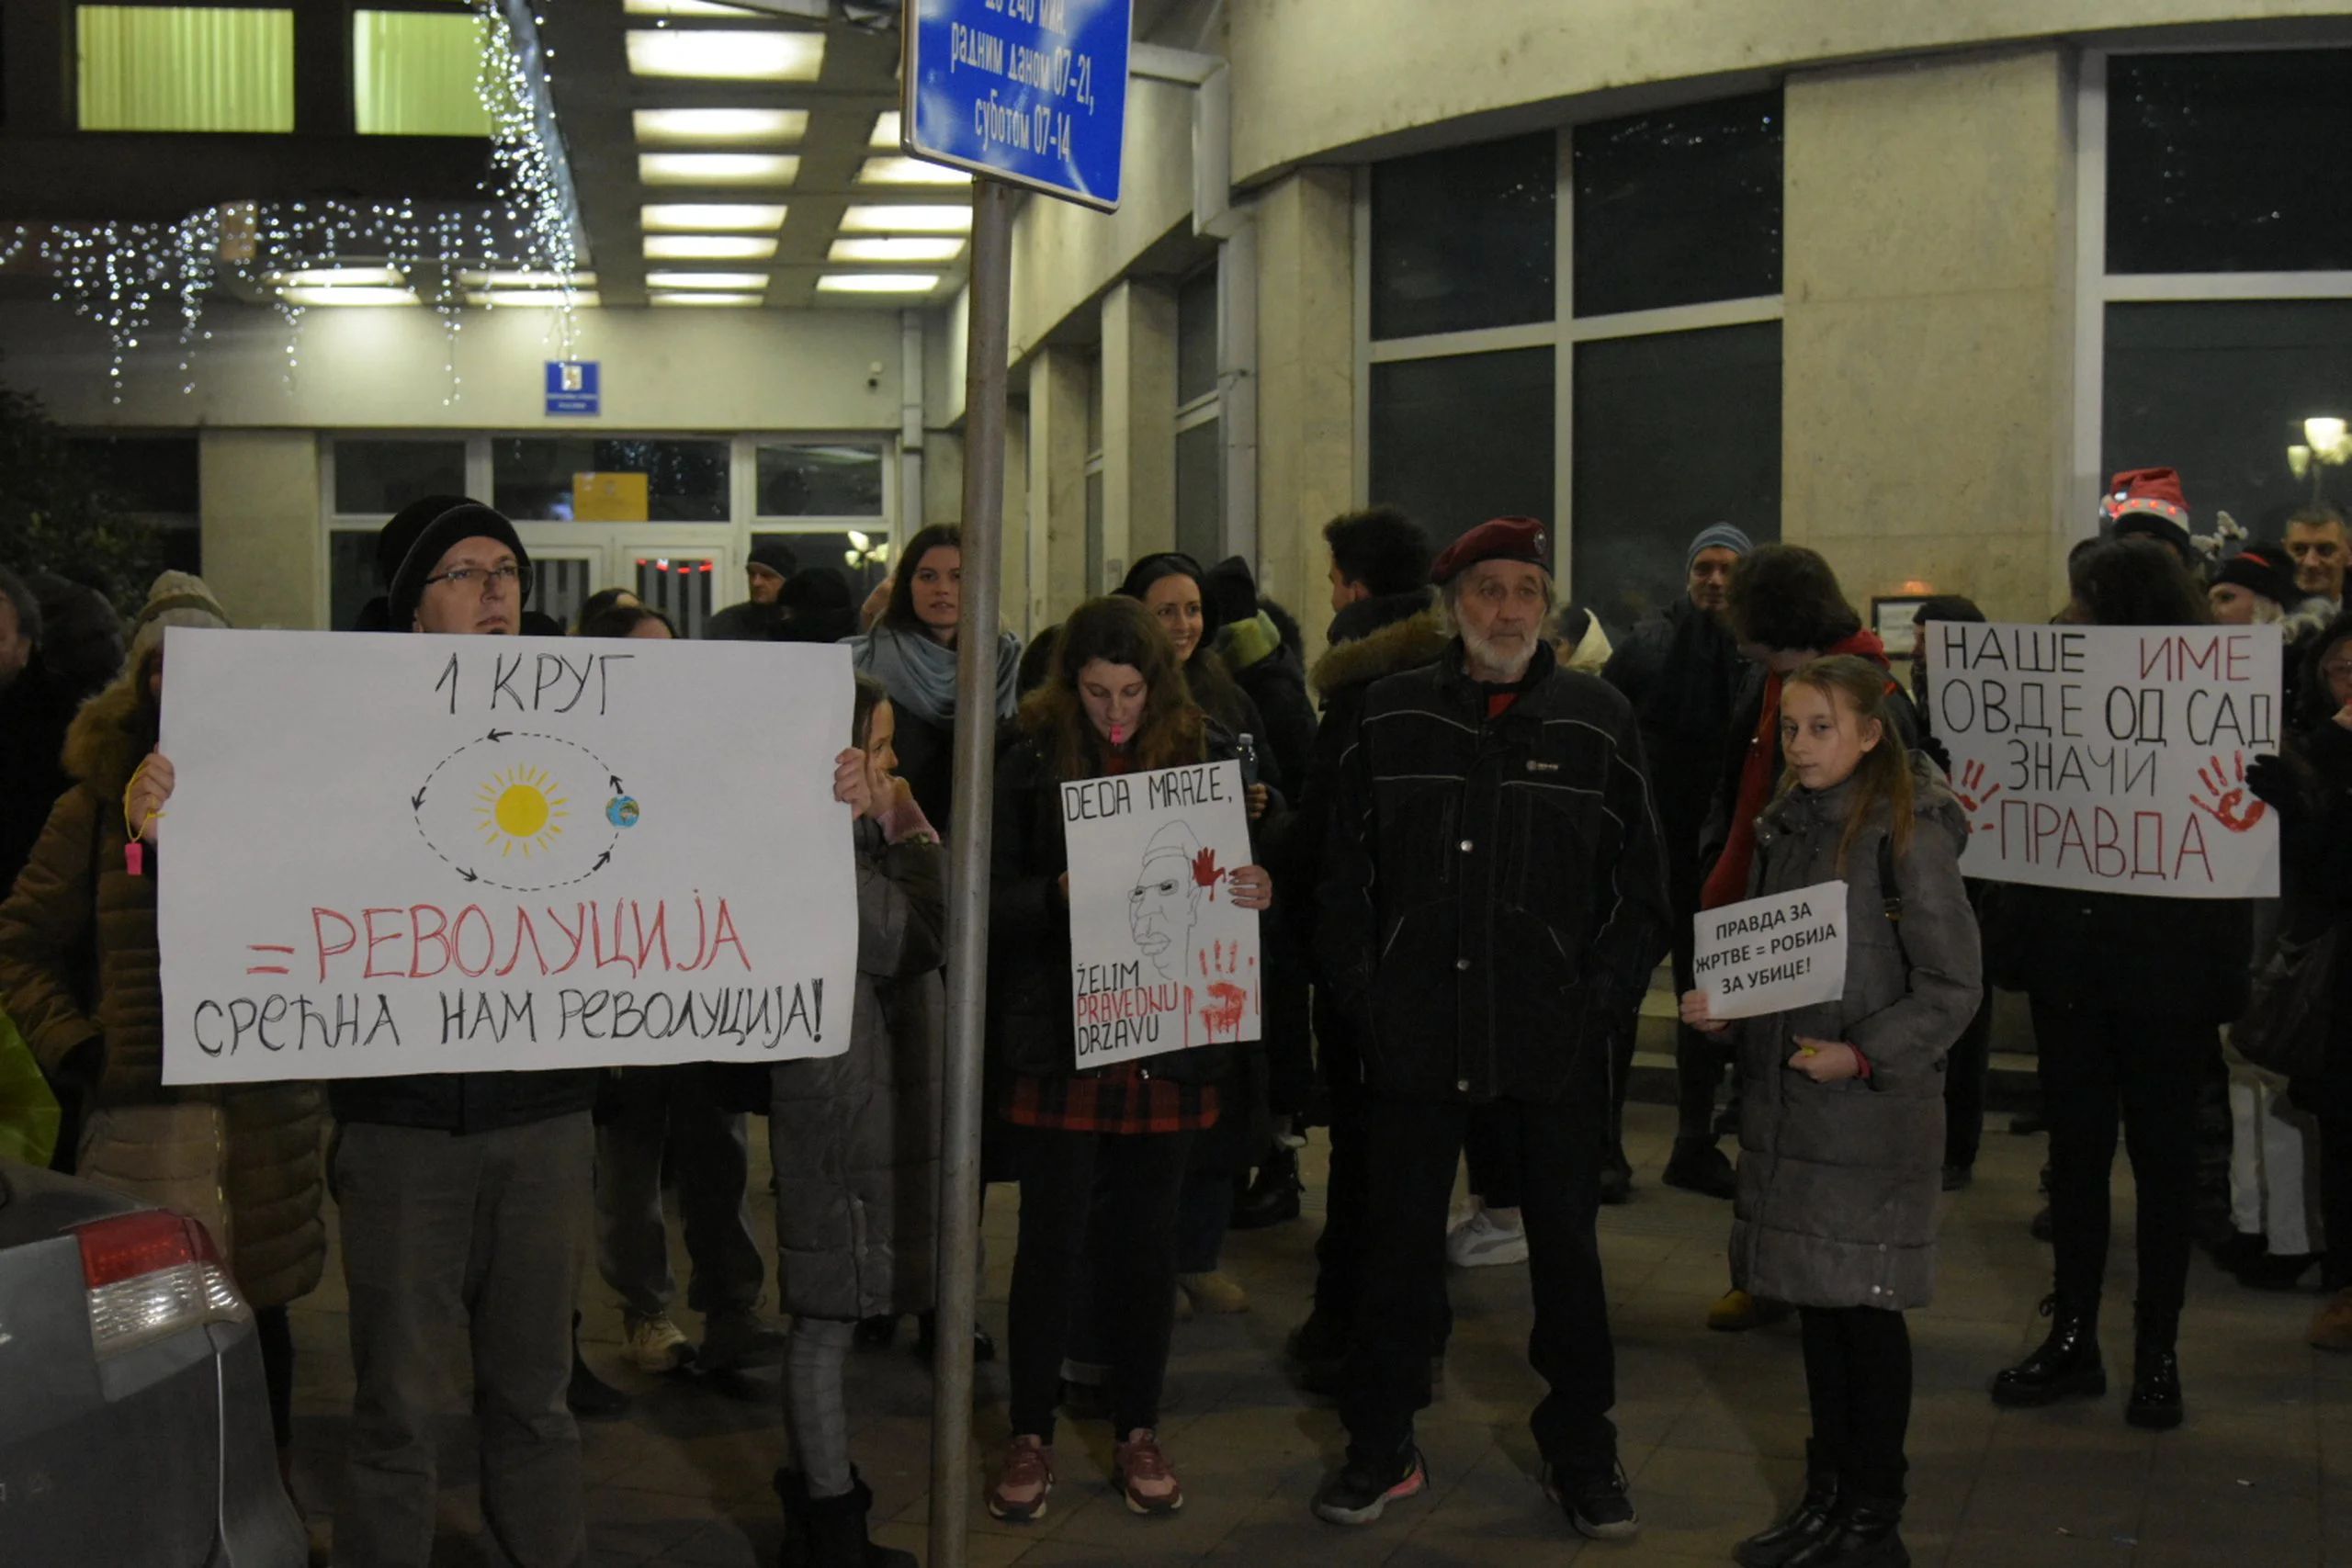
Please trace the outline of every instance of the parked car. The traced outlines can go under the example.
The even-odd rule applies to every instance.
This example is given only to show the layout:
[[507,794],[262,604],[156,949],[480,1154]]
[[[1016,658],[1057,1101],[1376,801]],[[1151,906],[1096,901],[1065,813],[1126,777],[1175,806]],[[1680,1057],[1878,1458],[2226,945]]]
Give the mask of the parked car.
[[261,1359],[252,1317],[203,1225],[82,1180],[0,1158],[0,1562],[11,1568],[301,1568],[308,1561],[308,1538],[277,1471]]

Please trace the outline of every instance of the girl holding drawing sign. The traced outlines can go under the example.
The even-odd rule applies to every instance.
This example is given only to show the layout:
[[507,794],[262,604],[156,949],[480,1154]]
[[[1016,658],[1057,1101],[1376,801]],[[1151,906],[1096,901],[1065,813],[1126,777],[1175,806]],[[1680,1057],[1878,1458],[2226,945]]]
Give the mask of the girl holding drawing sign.
[[1836,657],[1810,663],[1783,681],[1779,728],[1787,768],[1777,795],[1759,816],[1747,893],[1763,897],[1842,881],[1846,887],[1846,975],[1838,999],[1728,1023],[1713,1016],[1706,991],[1682,997],[1682,1021],[1711,1033],[1737,1029],[1744,1095],[1733,1246],[1735,1269],[1753,1291],[1799,1307],[1813,1425],[1804,1497],[1781,1524],[1740,1544],[1736,1559],[1749,1568],[1897,1568],[1909,1561],[1899,1539],[1911,1389],[1910,1348],[1903,1312],[1928,1303],[1934,1285],[1946,1055],[1980,1004],[1978,929],[1957,868],[1967,820],[1936,770],[1909,757],[1892,721],[1885,669],[1861,658]]
[[[1012,1438],[986,1503],[995,1517],[1020,1522],[1044,1517],[1052,1485],[1055,1411],[1081,1253],[1090,1253],[1108,1361],[1115,1451],[1114,1481],[1135,1513],[1162,1515],[1180,1509],[1184,1496],[1154,1434],[1174,1316],[1177,1208],[1194,1135],[1219,1120],[1217,1089],[1232,1048],[1222,1044],[1149,1055],[1080,1072],[1073,1022],[1069,862],[1060,807],[1063,784],[1231,758],[1231,739],[1211,727],[1191,694],[1170,641],[1142,604],[1111,597],[1080,605],[1061,628],[1049,677],[1021,706],[1020,739],[1004,755],[998,772],[991,875],[990,1050],[1010,1080],[1001,1114],[1012,1124],[1023,1196],[1009,1314]],[[1234,870],[1227,880],[1236,907],[1261,911],[1271,902],[1272,877],[1254,863]]]

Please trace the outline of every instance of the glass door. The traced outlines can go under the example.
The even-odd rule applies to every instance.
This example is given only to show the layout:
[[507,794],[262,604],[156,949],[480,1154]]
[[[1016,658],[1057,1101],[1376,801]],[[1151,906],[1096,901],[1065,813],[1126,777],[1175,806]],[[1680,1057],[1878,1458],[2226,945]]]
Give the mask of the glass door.
[[[681,637],[701,638],[722,598],[722,586],[732,586],[729,551],[720,548],[680,549],[664,541],[657,543],[639,539],[623,559],[639,600],[667,615]],[[741,592],[723,595],[729,601],[741,597]]]

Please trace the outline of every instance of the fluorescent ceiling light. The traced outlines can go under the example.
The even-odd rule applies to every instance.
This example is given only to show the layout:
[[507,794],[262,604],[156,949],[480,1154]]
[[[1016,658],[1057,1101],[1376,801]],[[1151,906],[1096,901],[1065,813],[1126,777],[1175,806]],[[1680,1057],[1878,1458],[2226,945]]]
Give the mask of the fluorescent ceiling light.
[[593,290],[565,290],[558,288],[504,288],[486,290],[469,290],[464,296],[465,302],[471,306],[496,307],[595,307],[601,304],[600,295]]
[[970,207],[944,205],[916,206],[850,206],[839,224],[842,231],[871,233],[968,233],[972,221]]
[[973,177],[966,171],[908,156],[868,157],[861,167],[857,179],[861,185],[884,185],[967,186]]
[[664,261],[702,260],[751,261],[772,259],[779,246],[776,239],[748,236],[690,234],[657,234],[645,237],[642,249],[645,259]]
[[782,226],[787,209],[783,205],[712,204],[654,204],[640,208],[640,226],[647,231],[683,232],[703,231],[772,232]]
[[878,293],[927,293],[940,281],[937,274],[841,274],[820,276],[816,286],[820,292]]
[[640,145],[660,146],[731,143],[790,143],[798,141],[806,133],[809,112],[798,109],[708,108],[652,108],[633,111],[634,136]]
[[702,152],[650,152],[638,154],[639,176],[644,185],[757,186],[788,186],[796,179],[800,159],[791,154]]
[[740,80],[814,81],[821,74],[826,41],[822,33],[796,31],[674,30],[629,30],[625,40],[629,70],[637,75]]
[[740,292],[679,292],[652,294],[650,303],[658,306],[751,307],[764,304],[765,297],[763,293]]
[[732,290],[738,291],[765,288],[770,281],[769,274],[757,272],[702,272],[656,269],[648,273],[644,280],[648,288],[655,289],[675,288]]
[[327,288],[294,287],[280,289],[279,298],[288,303],[304,307],[377,306],[415,306],[421,302],[413,290],[404,288],[352,286]]
[[597,276],[594,271],[581,271],[566,276],[548,271],[463,271],[458,274],[458,283],[469,288],[547,288],[561,291],[568,285],[575,294],[596,288]]
[[313,288],[356,286],[374,286],[399,288],[406,285],[404,275],[397,268],[390,266],[345,266],[308,268],[271,274],[268,281],[280,287]]
[[956,237],[848,237],[834,239],[829,250],[828,260],[838,263],[943,263],[958,259],[967,242]]
[[901,146],[901,111],[893,109],[883,111],[877,115],[868,142],[869,148],[897,150]]
[[624,10],[628,15],[698,17],[710,16],[743,18],[759,14],[755,9],[740,6],[724,4],[717,0],[626,0]]

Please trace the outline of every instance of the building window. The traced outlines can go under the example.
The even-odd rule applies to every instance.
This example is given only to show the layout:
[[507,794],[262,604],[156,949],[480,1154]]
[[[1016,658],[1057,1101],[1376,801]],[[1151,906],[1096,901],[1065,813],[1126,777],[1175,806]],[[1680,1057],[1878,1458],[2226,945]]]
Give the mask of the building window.
[[294,33],[292,10],[195,6],[75,6],[77,125],[89,131],[290,132],[294,127]]
[[1375,363],[1371,376],[1371,496],[1376,502],[1397,505],[1423,525],[1441,547],[1487,517],[1514,514],[1555,518],[1555,353],[1550,347]]
[[1779,537],[1781,484],[1781,327],[1779,321],[1591,341],[1575,347],[1572,596],[1595,613],[1616,638],[1644,616],[1662,611],[1684,590],[1683,560],[1689,538],[1710,524],[1730,521],[1760,543]]
[[491,443],[494,507],[514,520],[725,523],[729,520],[729,450],[725,440],[561,437],[505,437]]
[[2109,61],[2107,77],[2106,259],[2110,274],[2279,272],[2352,269],[2352,51],[2330,49],[2285,51],[2126,55]]
[[1184,280],[1177,289],[1177,374],[1176,400],[1181,409],[1218,391],[1218,275],[1213,264]]
[[1557,135],[1547,131],[1500,141],[1442,150],[1374,164],[1372,172],[1370,227],[1371,336],[1385,340],[1551,321],[1555,313]]
[[752,534],[752,544],[780,543],[793,553],[796,574],[811,571],[829,571],[849,582],[853,604],[860,603],[889,575],[896,559],[893,543],[878,530],[799,529],[782,531],[763,529]]
[[461,12],[359,10],[352,19],[352,61],[355,129],[362,134],[489,137],[493,131],[492,112],[484,102],[478,84],[486,61],[482,22],[476,15]]
[[884,504],[884,452],[877,444],[761,444],[756,457],[757,514],[762,517],[881,517]]
[[1578,126],[1573,133],[1575,314],[1587,317],[1777,294],[1781,289],[1783,116],[1781,92],[1771,91]]
[[333,444],[334,511],[337,514],[387,519],[412,502],[427,495],[464,496],[467,492],[465,440],[423,440],[340,438]]
[[107,434],[67,437],[66,445],[107,508],[153,528],[163,566],[197,574],[202,567],[198,441],[194,435],[126,435]]
[[1175,439],[1175,547],[1208,566],[1225,555],[1224,450],[1219,418],[1212,412],[1204,420],[1179,426]]

